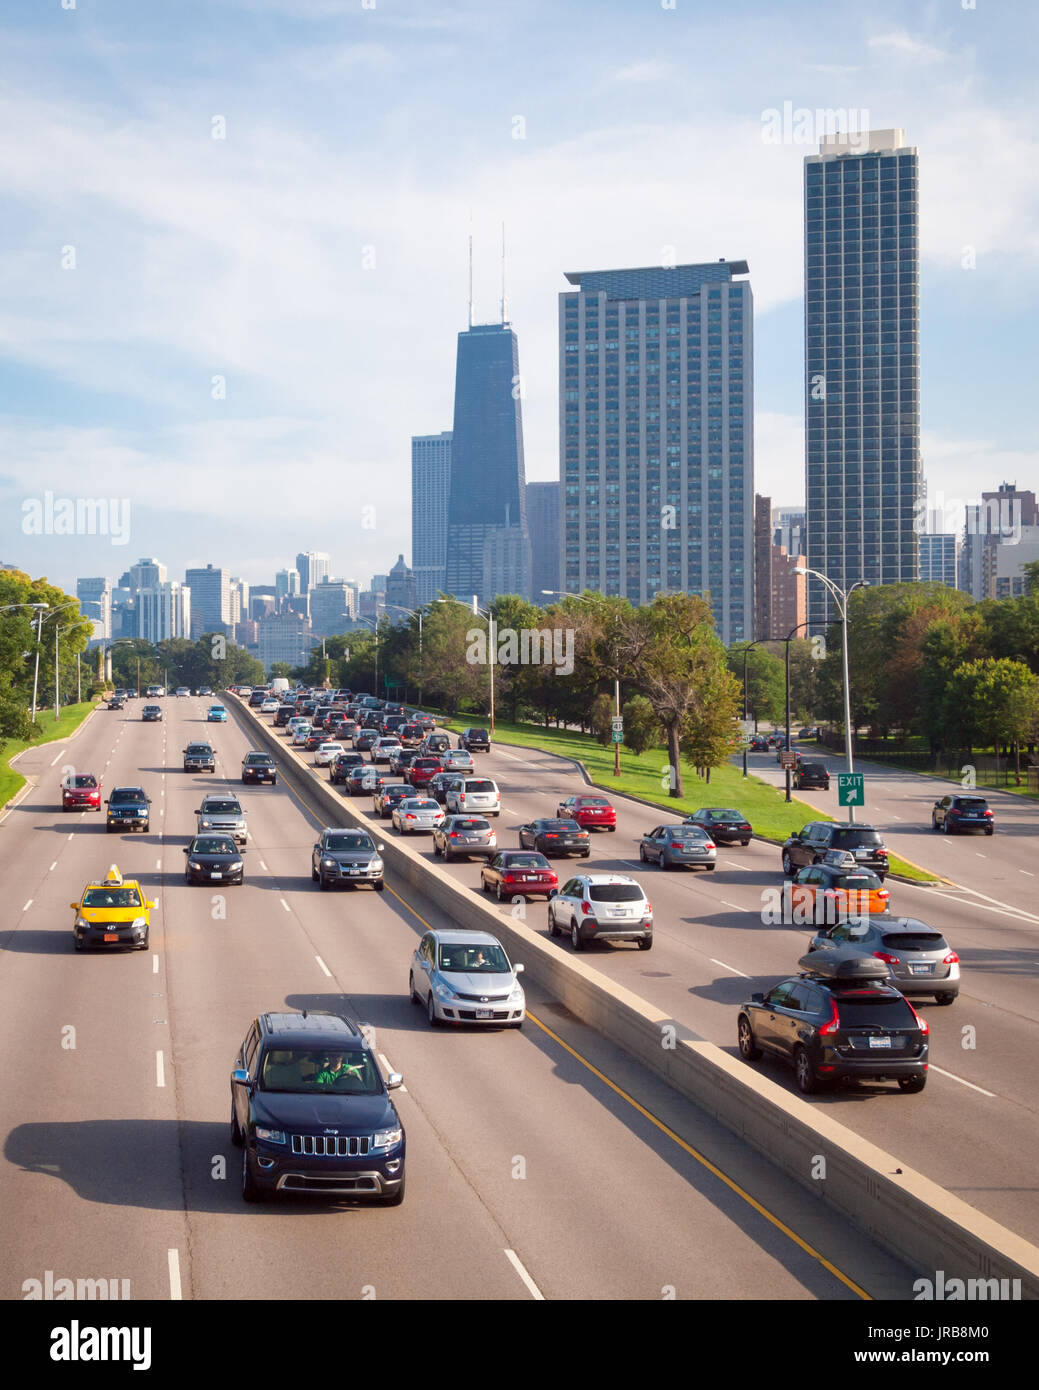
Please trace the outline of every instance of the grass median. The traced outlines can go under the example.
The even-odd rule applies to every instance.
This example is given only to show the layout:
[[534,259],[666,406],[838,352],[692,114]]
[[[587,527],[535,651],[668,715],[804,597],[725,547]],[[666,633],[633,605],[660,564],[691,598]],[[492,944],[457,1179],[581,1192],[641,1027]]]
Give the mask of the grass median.
[[[782,841],[810,820],[833,820],[810,803],[796,798],[788,805],[784,792],[752,775],[744,779],[741,768],[728,763],[711,770],[709,783],[683,762],[682,770],[684,795],[673,799],[668,792],[669,761],[663,746],[640,755],[621,746],[619,778],[614,775],[614,751],[612,745],[604,746],[590,735],[528,723],[495,722],[495,743],[527,746],[583,762],[594,782],[605,790],[613,789],[651,802],[675,813],[691,813],[703,805],[731,806],[745,815],[758,835]],[[936,881],[937,875],[891,855],[891,872],[921,882]],[[456,732],[465,727],[487,726],[487,719],[467,715],[438,723]]]
[[52,711],[44,709],[38,710],[36,728],[38,732],[36,738],[24,741],[10,740],[5,742],[0,759],[0,810],[26,785],[26,779],[10,766],[10,760],[30,748],[67,737],[77,729],[93,707],[92,701],[67,706],[60,710],[58,721],[54,720]]

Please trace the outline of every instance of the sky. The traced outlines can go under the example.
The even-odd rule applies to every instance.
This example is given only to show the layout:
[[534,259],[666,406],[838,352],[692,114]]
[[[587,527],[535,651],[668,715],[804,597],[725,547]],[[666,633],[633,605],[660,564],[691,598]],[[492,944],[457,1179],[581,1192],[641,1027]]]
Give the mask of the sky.
[[[1039,137],[1033,91],[1039,8],[1032,0],[901,0],[804,4],[771,0],[243,0],[4,0],[0,23],[0,560],[71,587],[78,575],[119,575],[141,556],[158,556],[173,577],[208,561],[259,584],[305,549],[330,552],[335,575],[364,581],[410,553],[410,436],[451,429],[456,335],[467,325],[467,242],[473,232],[475,321],[500,317],[501,227],[506,225],[508,314],[520,342],[527,480],[559,477],[557,299],[567,271],[746,258],[755,302],[755,488],[781,506],[803,501],[802,159],[818,147],[798,140],[840,109],[871,128],[902,127],[920,156],[923,465],[930,499],[958,527],[964,503],[1004,481],[1038,487],[1035,322],[1039,290]],[[111,534],[35,534],[30,523],[51,499],[114,499]],[[779,143],[768,136],[785,105],[804,116]]]

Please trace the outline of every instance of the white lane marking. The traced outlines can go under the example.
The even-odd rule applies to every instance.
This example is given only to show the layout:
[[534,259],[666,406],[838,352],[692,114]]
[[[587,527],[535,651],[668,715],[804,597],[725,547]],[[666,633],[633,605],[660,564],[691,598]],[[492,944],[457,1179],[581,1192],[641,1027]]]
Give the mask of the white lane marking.
[[543,1295],[513,1250],[507,1248],[504,1252],[533,1298],[538,1301],[545,1301]]
[[722,904],[734,909],[745,912],[750,911],[750,909],[740,905],[735,904],[726,900],[720,900]]
[[332,978],[332,972],[330,971],[320,955],[316,955],[315,958],[320,967],[328,978]]
[[49,765],[53,767],[64,755],[64,750],[61,750],[55,757]]
[[[957,888],[975,898],[980,898],[984,901],[971,904],[979,908],[1004,914],[1039,925],[1039,917],[993,899],[984,894],[960,884],[955,884]],[[902,883],[899,888],[913,887],[932,896],[941,896],[963,904],[965,899],[954,894],[912,883]]]
[[709,958],[711,962],[743,978],[750,978],[750,976],[739,970],[715,958]]
[[156,1081],[157,1087],[165,1087],[164,1065],[163,1052],[159,1049],[156,1053]]
[[975,852],[977,857],[987,858],[988,856],[980,852]]
[[1023,870],[1019,870],[1020,873],[1030,877],[1036,876],[1034,874],[1028,871]]
[[157,974],[159,970],[159,958],[157,954],[153,954],[153,974]]
[[182,1298],[179,1260],[179,1253],[177,1249],[173,1248],[168,1250],[168,1261],[170,1292],[170,1300],[179,1302]]
[[[395,1070],[384,1054],[379,1053],[378,1056],[387,1073],[393,1072]],[[402,1084],[398,1089],[403,1093],[407,1093],[407,1088]]]
[[161,858],[156,859],[156,869],[161,869]]
[[903,820],[904,818],[892,812],[892,818],[896,820]]
[[72,840],[74,834],[70,833],[67,837],[67,840]]
[[268,868],[265,862],[261,859],[260,864],[261,868],[264,872],[268,872]]
[[54,861],[51,865],[49,871],[53,871],[57,866],[57,861]]
[[283,897],[279,900],[281,904],[287,913],[291,911],[289,905]]
[[984,1089],[954,1074],[932,1064],[928,1067],[930,1071],[937,1072],[942,1075],[954,1080],[990,1098],[995,1098],[996,1093]]
[[734,861],[725,861],[726,865],[736,868],[743,871],[750,871],[746,865],[737,863]]
[[22,909],[23,913],[28,910],[31,905],[32,905],[33,899],[29,899],[26,903]]

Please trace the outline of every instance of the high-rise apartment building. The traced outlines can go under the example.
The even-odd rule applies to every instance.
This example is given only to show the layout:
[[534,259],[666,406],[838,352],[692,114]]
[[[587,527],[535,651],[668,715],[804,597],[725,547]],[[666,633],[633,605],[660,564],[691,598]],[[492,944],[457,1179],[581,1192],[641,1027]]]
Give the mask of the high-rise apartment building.
[[196,640],[204,634],[216,633],[227,634],[231,631],[231,584],[229,572],[210,563],[203,568],[188,569],[185,574],[185,585],[191,591],[191,636]]
[[176,638],[191,638],[191,590],[176,581],[165,581],[153,587],[142,588],[136,593],[137,615],[137,636],[153,643]]
[[754,495],[754,640],[765,640],[772,636],[772,558],[773,550],[771,498]]
[[589,588],[644,604],[660,593],[690,592],[710,598],[719,635],[726,644],[751,638],[753,623],[753,305],[746,261],[724,261],[566,275],[573,289],[559,294],[561,438],[564,525],[560,589],[577,593]]
[[791,634],[802,639],[808,635],[805,625],[807,618],[807,577],[794,572],[803,564],[800,555],[790,555],[783,546],[774,546],[772,550],[771,577],[771,616],[773,631],[770,635],[777,638],[784,638]]
[[959,545],[959,538],[953,533],[927,533],[920,536],[921,581],[941,583],[953,588],[957,587],[957,565]]
[[405,563],[402,553],[388,574],[385,595],[386,606],[390,613],[391,620],[396,621],[400,616],[399,609],[414,609],[416,605],[416,585],[413,571]]
[[[1016,483],[1002,482],[996,491],[982,492],[980,502],[966,505],[958,585],[978,600],[1000,596],[997,578],[1010,580],[1019,569],[1024,553],[1021,547],[1028,530],[1039,525],[1039,508],[1035,492],[1016,488]],[[1005,554],[1002,547],[1010,547]]]
[[132,592],[145,588],[153,588],[167,581],[167,567],[154,558],[142,558],[120,578],[120,586],[127,588]]
[[275,587],[276,595],[279,605],[285,597],[300,595],[302,591],[300,583],[299,570],[286,568],[276,573],[275,580]]
[[499,591],[529,596],[530,578],[529,536],[526,523],[524,462],[517,338],[509,323],[472,326],[458,335],[445,584],[446,591],[467,603],[475,594],[480,602],[490,602]]
[[446,563],[452,451],[452,431],[443,431],[439,435],[412,436],[412,562],[418,603],[423,605],[435,599],[446,583]]
[[296,567],[299,577],[301,593],[306,593],[312,588],[331,577],[331,557],[325,552],[301,552],[296,556]]
[[773,532],[773,545],[782,546],[790,555],[804,556],[805,509],[773,508],[772,516]]
[[310,589],[308,596],[312,631],[316,637],[329,637],[349,630],[354,610],[354,593],[352,587],[340,581],[328,580]]
[[230,582],[230,591],[231,623],[233,631],[237,629],[238,624],[248,620],[249,613],[250,587],[248,582],[231,575]]
[[[861,579],[873,585],[919,580],[919,539],[914,523],[922,483],[920,454],[919,279],[919,198],[917,149],[907,146],[901,129],[825,137],[818,155],[807,156],[804,167],[805,259],[806,563],[845,590]],[[821,632],[832,618],[833,606],[825,587],[814,579],[808,583],[810,632]]]
[[258,657],[269,673],[272,663],[283,662],[294,668],[306,665],[313,639],[308,621],[302,614],[286,613],[258,620]]
[[104,577],[91,577],[77,579],[76,592],[84,616],[93,622],[93,634],[88,645],[98,641],[110,640],[113,636],[112,625],[112,585],[110,580]]
[[544,591],[556,592],[561,590],[560,561],[561,484],[557,481],[526,483],[526,499],[527,521],[531,547],[531,595],[536,604],[545,604],[553,601]]

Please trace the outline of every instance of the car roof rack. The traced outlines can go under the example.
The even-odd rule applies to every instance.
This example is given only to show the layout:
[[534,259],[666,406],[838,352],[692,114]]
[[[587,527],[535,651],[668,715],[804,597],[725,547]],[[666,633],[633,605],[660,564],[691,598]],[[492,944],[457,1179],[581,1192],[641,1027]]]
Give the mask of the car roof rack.
[[865,982],[870,981],[887,982],[889,978],[889,968],[879,957],[829,951],[810,952],[799,959],[798,964],[802,972],[828,981],[845,982]]

